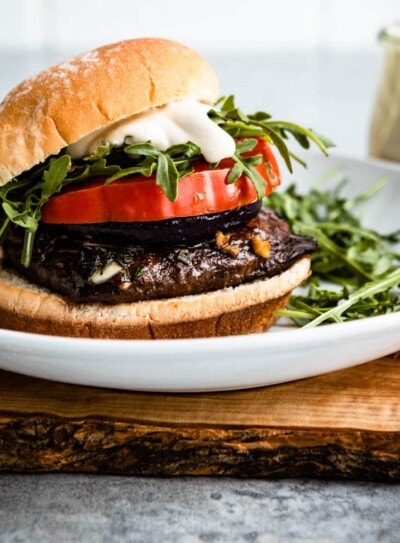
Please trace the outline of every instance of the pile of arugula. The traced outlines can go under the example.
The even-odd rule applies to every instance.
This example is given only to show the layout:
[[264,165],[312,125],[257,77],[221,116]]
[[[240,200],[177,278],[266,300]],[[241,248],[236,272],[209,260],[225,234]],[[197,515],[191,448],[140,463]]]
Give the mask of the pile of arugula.
[[[325,322],[340,322],[389,313],[400,309],[400,295],[396,288],[400,286],[400,254],[394,246],[400,242],[400,230],[384,235],[363,226],[354,209],[370,198],[386,184],[387,180],[382,179],[356,197],[347,200],[342,194],[346,181],[337,184],[333,189],[321,190],[315,187],[305,194],[300,194],[294,184],[282,192],[275,192],[265,199],[266,205],[278,211],[290,225],[295,233],[316,238],[319,247],[312,256],[312,276],[308,283],[308,293],[304,295],[293,295],[287,309],[278,312],[279,316],[287,316],[300,326],[313,327]],[[330,288],[323,286],[326,282],[333,284]]]

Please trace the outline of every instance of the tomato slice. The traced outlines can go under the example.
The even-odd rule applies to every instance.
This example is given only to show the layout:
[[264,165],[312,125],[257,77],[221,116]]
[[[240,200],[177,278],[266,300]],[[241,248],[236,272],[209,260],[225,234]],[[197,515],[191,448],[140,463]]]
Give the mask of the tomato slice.
[[[104,178],[92,179],[80,187],[69,189],[51,198],[42,208],[42,222],[52,224],[84,224],[110,222],[133,222],[156,221],[179,217],[195,216],[231,210],[257,201],[257,194],[250,180],[243,175],[232,184],[227,184],[226,179],[233,164],[232,159],[224,159],[217,169],[210,169],[207,163],[197,165],[195,171],[180,180],[177,200],[173,203],[167,198],[161,188],[155,184],[155,176],[148,178],[136,175],[118,180],[108,185],[104,185]],[[275,158],[268,144],[260,138],[251,155],[262,154],[264,158],[263,162],[256,168],[258,172],[267,182],[265,194],[269,193],[280,184],[279,169]]]

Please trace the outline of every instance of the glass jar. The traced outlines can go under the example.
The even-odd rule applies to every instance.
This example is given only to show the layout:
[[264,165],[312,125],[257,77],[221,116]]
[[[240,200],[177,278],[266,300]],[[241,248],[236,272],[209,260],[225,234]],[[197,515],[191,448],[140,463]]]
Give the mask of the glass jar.
[[379,39],[385,48],[385,55],[384,64],[375,104],[370,126],[369,141],[369,152],[371,156],[394,161],[400,161],[400,22],[389,26],[380,32]]

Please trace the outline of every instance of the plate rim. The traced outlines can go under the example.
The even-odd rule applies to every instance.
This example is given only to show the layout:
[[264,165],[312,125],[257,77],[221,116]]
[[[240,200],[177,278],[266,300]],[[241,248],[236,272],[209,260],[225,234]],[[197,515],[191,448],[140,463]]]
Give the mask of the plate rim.
[[118,339],[75,337],[55,336],[11,330],[0,328],[0,345],[4,345],[7,340],[11,340],[21,346],[24,341],[34,347],[41,344],[49,344],[49,348],[55,346],[75,347],[79,350],[84,349],[89,351],[93,347],[104,348],[111,351],[118,349],[126,350],[131,346],[134,350],[138,349],[142,354],[147,350],[159,350],[166,355],[166,350],[176,352],[177,349],[184,352],[186,348],[195,345],[203,350],[209,345],[214,349],[220,346],[229,347],[234,351],[241,343],[246,349],[257,350],[262,346],[267,347],[282,343],[282,337],[289,338],[297,344],[310,342],[317,333],[328,338],[342,334],[344,329],[349,330],[349,335],[356,334],[365,327],[366,322],[373,324],[377,327],[384,326],[384,323],[391,321],[400,323],[400,310],[388,314],[374,316],[356,320],[325,324],[312,328],[289,327],[283,332],[266,332],[240,335],[203,338],[164,339],[151,340],[143,339]]

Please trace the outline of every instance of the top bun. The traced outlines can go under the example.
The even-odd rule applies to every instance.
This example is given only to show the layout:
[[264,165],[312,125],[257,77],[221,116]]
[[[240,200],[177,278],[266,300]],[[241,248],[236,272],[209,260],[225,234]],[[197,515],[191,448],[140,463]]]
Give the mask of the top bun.
[[111,123],[173,101],[189,98],[212,104],[218,96],[218,84],[215,74],[205,59],[192,50],[176,42],[163,39],[146,38],[124,41],[104,46],[61,63],[23,81],[7,95],[0,105],[0,186],[54,154],[85,136]]

